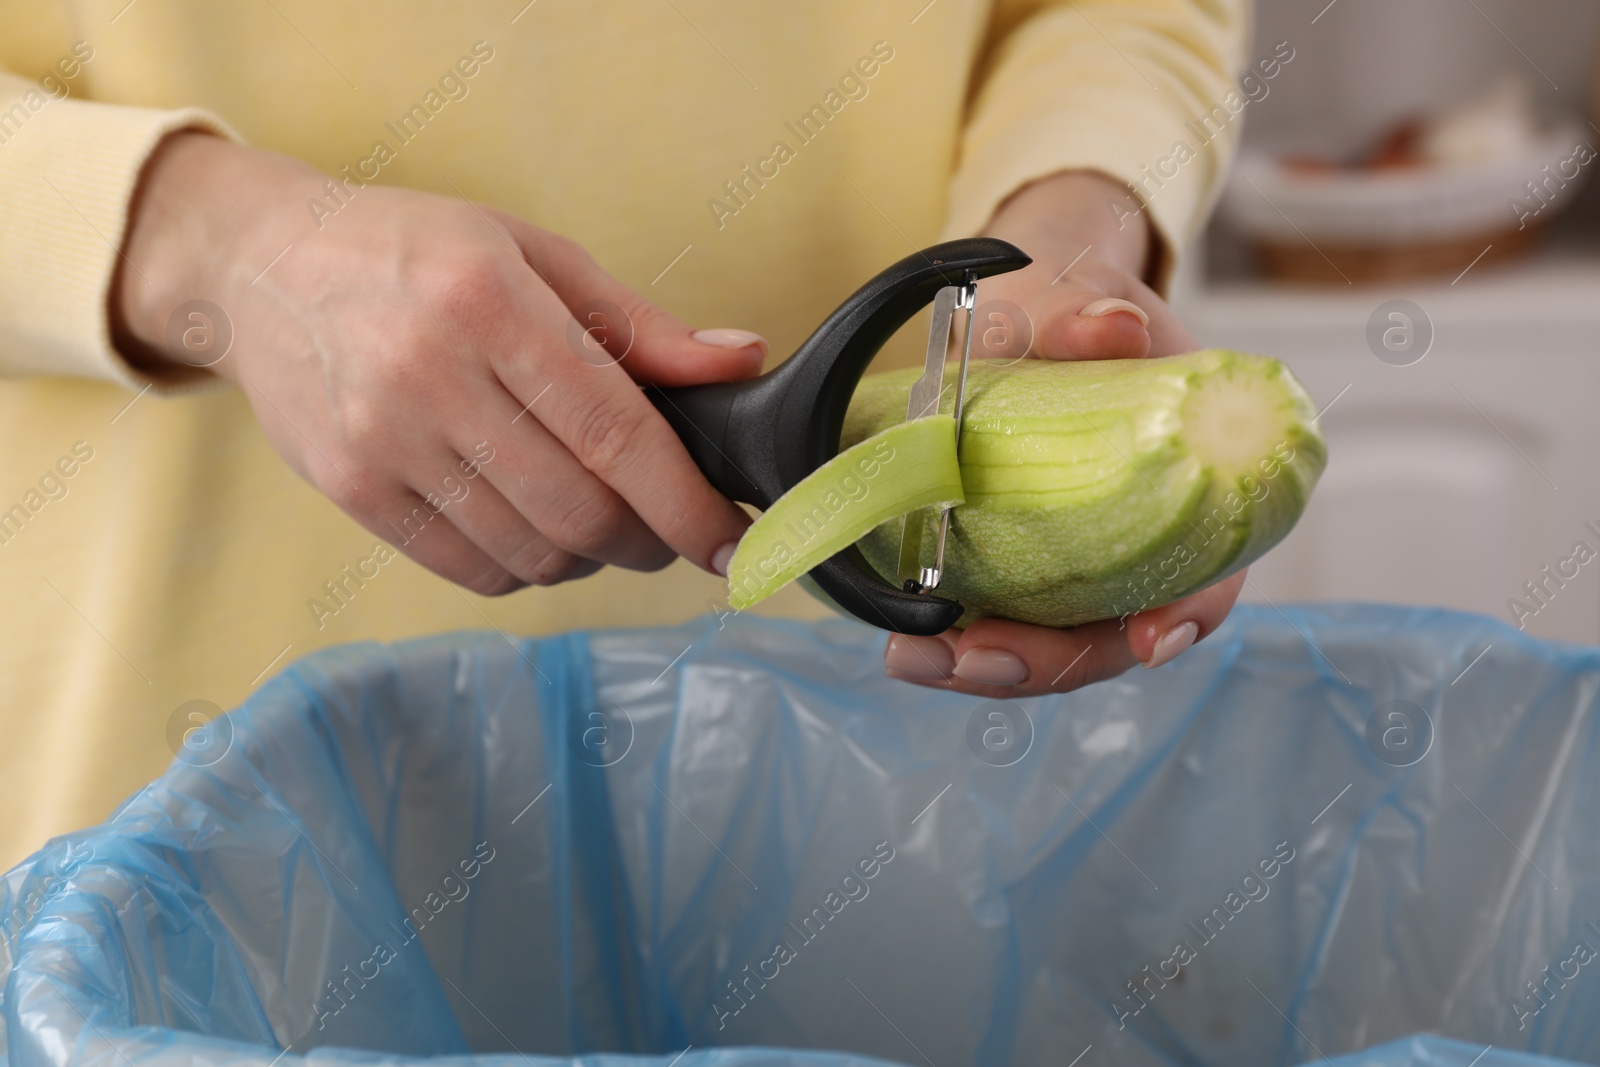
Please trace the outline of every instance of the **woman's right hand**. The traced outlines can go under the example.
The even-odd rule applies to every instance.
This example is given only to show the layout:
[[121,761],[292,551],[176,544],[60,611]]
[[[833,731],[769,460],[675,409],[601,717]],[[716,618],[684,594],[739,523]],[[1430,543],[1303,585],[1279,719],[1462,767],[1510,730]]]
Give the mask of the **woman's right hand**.
[[[292,468],[366,528],[443,577],[487,596],[581,577],[608,563],[639,570],[658,570],[678,555],[720,574],[749,518],[710,485],[638,387],[742,380],[759,373],[766,342],[745,330],[695,331],[608,276],[576,243],[506,214],[459,199],[391,187],[340,185],[300,162],[195,132],[169,136],[145,169],[111,302],[118,349],[153,373],[198,360],[184,351],[184,303],[209,300],[232,321],[232,348],[209,369],[242,389],[269,440]],[[344,205],[316,219],[307,202],[335,205],[330,183]],[[473,479],[459,499],[444,486],[464,484]]]

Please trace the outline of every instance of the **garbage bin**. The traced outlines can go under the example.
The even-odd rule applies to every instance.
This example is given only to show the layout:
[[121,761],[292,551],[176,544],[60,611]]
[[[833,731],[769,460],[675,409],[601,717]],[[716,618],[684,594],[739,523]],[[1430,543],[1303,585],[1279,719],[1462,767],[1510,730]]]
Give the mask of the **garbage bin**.
[[708,618],[676,629],[571,634],[519,642],[481,633],[323,651],[293,664],[238,710],[188,737],[174,766],[99,827],[54,840],[0,882],[5,1065],[381,1064],[434,1056],[447,1064],[912,1065],[1533,1064],[1600,1061],[1600,777],[1594,708],[1600,652],[1534,640],[1489,619],[1438,611],[1341,605],[1314,609],[1239,608],[1221,631],[1173,663],[1061,696],[1004,703],[911,687],[881,677],[882,635],[854,624]]

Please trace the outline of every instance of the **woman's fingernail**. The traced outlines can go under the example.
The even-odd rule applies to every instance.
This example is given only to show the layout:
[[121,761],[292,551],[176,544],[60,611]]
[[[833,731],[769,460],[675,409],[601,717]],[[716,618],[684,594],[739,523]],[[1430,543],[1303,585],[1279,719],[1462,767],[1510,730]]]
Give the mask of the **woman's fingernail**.
[[725,328],[698,330],[691,335],[694,341],[714,346],[735,349],[756,345],[764,355],[767,351],[768,347],[767,341],[760,335],[748,330]]
[[1199,625],[1193,621],[1186,621],[1170,629],[1157,640],[1150,658],[1143,663],[1144,668],[1150,669],[1158,667],[1171,661],[1193,644],[1199,634]]
[[729,563],[736,549],[736,543],[728,543],[718,548],[714,553],[711,560],[711,565],[714,571],[725,578],[728,572]]
[[1008,651],[995,648],[978,647],[967,650],[955,665],[953,673],[964,680],[983,684],[1002,685],[1013,685],[1021,683],[1028,677],[1029,671],[1025,663],[1016,655]]
[[885,668],[912,681],[942,681],[948,679],[954,665],[953,653],[945,642],[935,637],[914,637],[896,633],[889,638],[885,654]]
[[1103,298],[1090,303],[1080,310],[1079,315],[1086,317],[1099,317],[1116,313],[1127,313],[1136,316],[1144,326],[1149,327],[1149,315],[1141,308],[1132,302],[1118,298]]

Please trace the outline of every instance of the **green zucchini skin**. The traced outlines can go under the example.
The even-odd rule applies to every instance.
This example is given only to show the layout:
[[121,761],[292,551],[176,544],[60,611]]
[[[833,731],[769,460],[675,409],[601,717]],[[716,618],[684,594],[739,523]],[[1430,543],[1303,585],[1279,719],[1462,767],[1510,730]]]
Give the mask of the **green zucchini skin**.
[[[993,615],[1057,628],[1122,616],[1175,601],[1247,566],[1283,539],[1299,518],[1327,461],[1313,401],[1284,365],[1271,358],[1215,349],[1147,360],[974,362],[970,365],[961,431],[960,460],[966,503],[954,510],[939,595],[956,598],[968,609],[962,623]],[[841,448],[903,421],[908,394],[918,370],[868,376],[857,389],[846,419]],[[859,544],[873,567],[893,581],[904,519],[894,519],[875,528]],[[942,411],[951,412],[954,392],[948,389]],[[933,545],[932,513],[923,544]]]

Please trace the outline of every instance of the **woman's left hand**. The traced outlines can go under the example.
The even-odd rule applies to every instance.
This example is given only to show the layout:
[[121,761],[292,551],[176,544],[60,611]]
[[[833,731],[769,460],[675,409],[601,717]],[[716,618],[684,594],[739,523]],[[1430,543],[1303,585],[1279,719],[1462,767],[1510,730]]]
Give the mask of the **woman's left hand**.
[[[1093,172],[1066,172],[1031,184],[1004,204],[985,233],[1014,243],[1035,259],[1028,268],[981,282],[972,357],[1007,355],[1006,345],[1027,348],[1029,358],[1066,359],[1140,358],[1189,352],[1199,346],[1169,307],[1143,280],[1152,243],[1141,205],[1122,185]],[[1242,571],[1179,601],[1126,617],[1059,629],[988,617],[935,637],[891,636],[885,655],[888,675],[911,682],[995,699],[1067,691],[1118,675],[1138,663],[1151,668],[1167,662],[1217,629],[1233,606],[1246,577]],[[994,331],[985,350],[979,340],[986,328]]]

